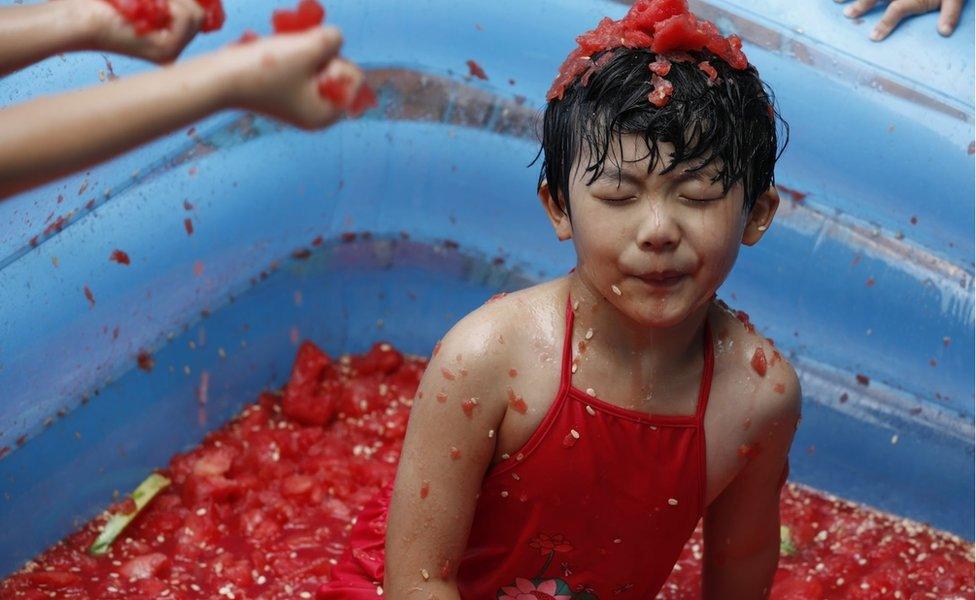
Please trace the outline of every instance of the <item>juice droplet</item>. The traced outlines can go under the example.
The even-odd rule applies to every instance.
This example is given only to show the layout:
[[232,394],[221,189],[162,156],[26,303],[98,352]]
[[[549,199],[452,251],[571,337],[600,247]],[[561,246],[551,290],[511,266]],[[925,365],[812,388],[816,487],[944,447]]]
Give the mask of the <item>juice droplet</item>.
[[765,376],[767,368],[767,364],[765,354],[761,347],[756,349],[751,361],[751,364],[754,370],[761,376]]
[[508,388],[508,402],[510,407],[521,414],[525,414],[527,411],[527,406],[523,399],[516,394],[512,388]]

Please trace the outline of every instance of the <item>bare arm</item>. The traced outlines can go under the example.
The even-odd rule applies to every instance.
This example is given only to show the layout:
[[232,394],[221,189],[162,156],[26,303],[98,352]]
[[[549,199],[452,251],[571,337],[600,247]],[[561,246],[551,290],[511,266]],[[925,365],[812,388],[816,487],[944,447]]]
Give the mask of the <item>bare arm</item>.
[[727,598],[768,599],[779,558],[780,538],[780,521],[779,510],[781,483],[786,471],[788,454],[800,413],[801,394],[798,380],[791,366],[784,361],[771,368],[766,375],[766,383],[771,387],[770,381],[782,382],[785,388],[782,394],[766,389],[761,411],[752,425],[758,436],[751,442],[758,451],[748,462],[734,480],[706,510],[704,527],[705,547],[703,574],[703,597],[707,600]]
[[[391,503],[387,536],[384,592],[391,598],[430,598],[430,593],[439,600],[456,600],[460,598],[456,582],[458,560],[466,545],[482,481],[494,453],[496,437],[488,432],[496,430],[505,413],[505,399],[496,389],[503,378],[502,357],[486,347],[484,340],[495,339],[492,322],[483,309],[465,319],[448,334],[428,366],[412,409]],[[471,398],[477,398],[477,404],[470,404]]]
[[54,0],[47,2],[23,6],[0,7],[0,77],[56,54],[73,51],[94,50],[123,54],[156,62],[168,62],[174,60],[199,30],[204,18],[204,10],[193,0],[169,0],[171,21],[169,29],[140,36],[105,0]]
[[355,89],[365,81],[362,72],[352,64],[336,58],[343,39],[336,28],[317,28],[306,33],[275,36],[244,45],[236,45],[203,56],[146,73],[75,92],[35,100],[0,110],[0,199],[112,157],[224,108],[240,108],[257,111],[307,128],[326,127],[341,116],[341,109],[322,99],[316,86],[320,77],[347,73]]

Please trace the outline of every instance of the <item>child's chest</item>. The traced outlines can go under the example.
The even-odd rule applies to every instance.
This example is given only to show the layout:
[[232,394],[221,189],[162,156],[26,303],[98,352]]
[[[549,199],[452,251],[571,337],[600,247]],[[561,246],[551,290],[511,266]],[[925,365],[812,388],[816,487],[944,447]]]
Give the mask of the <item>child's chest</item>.
[[[742,389],[741,381],[730,368],[722,368],[721,361],[717,359],[704,420],[705,439],[706,505],[713,501],[737,475],[744,463],[739,455],[739,448],[755,436],[756,432],[751,430],[749,411],[753,403],[751,398],[744,398],[750,392]],[[521,385],[510,387],[512,395],[524,402],[524,406],[519,403],[520,410],[515,410],[510,406],[498,428],[493,465],[517,454],[527,444],[554,407],[559,391],[559,378],[546,369],[522,368],[518,378]],[[658,398],[656,403],[649,403],[638,398],[628,404],[615,399],[612,404],[630,410],[653,414],[694,414],[699,390],[699,381],[690,380],[683,385],[668,391],[669,399]],[[586,378],[573,379],[571,385],[584,394],[588,391]],[[620,418],[600,412],[600,418]],[[671,406],[667,411],[659,409],[664,402]],[[618,457],[625,461],[629,457]],[[575,401],[567,398],[564,402]]]

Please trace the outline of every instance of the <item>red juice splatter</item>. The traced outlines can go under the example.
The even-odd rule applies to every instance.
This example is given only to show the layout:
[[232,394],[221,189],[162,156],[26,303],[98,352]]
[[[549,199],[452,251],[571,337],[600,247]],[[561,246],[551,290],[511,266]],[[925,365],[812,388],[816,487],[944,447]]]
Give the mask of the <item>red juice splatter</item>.
[[525,414],[527,411],[527,406],[523,398],[517,395],[512,388],[508,388],[508,406],[521,414]]
[[439,392],[436,396],[437,401],[440,403],[446,403],[446,402],[448,398],[447,394],[443,392]]
[[192,236],[194,232],[194,226],[192,220],[189,218],[184,218],[184,228],[187,234],[188,235]]
[[441,371],[442,377],[447,380],[452,381],[456,379],[455,375],[449,370],[445,368],[442,368]]
[[508,374],[510,378],[517,378],[518,376],[518,371],[513,368],[509,370]]
[[110,260],[122,265],[130,265],[130,259],[127,253],[121,250],[117,249],[112,252],[110,256]]
[[785,393],[785,385],[781,383],[776,383],[774,386],[774,390],[776,393],[783,394]]
[[470,59],[466,61],[466,63],[469,69],[469,75],[477,78],[483,80],[488,80],[488,76],[481,66],[475,61]]
[[90,304],[90,308],[95,306],[95,299],[93,293],[88,285],[83,285],[83,292],[85,297]]
[[450,455],[453,460],[457,460],[461,457],[461,453],[459,449],[456,447],[451,446]]
[[140,350],[137,356],[137,364],[139,368],[147,372],[151,372],[154,366],[155,362],[152,354],[145,350]]
[[859,373],[855,375],[857,383],[864,386],[869,386],[870,380],[868,376]]
[[477,400],[472,398],[472,399],[465,400],[462,404],[462,409],[467,417],[473,417],[473,412],[477,405]]
[[429,494],[429,490],[430,486],[429,481],[424,480],[421,485],[420,492],[420,498],[423,499],[427,498]]
[[808,195],[807,193],[796,190],[780,184],[775,185],[779,191],[790,196],[791,200],[796,203],[803,203]]
[[750,363],[757,374],[764,377],[767,370],[767,362],[763,348],[760,347],[756,349]]

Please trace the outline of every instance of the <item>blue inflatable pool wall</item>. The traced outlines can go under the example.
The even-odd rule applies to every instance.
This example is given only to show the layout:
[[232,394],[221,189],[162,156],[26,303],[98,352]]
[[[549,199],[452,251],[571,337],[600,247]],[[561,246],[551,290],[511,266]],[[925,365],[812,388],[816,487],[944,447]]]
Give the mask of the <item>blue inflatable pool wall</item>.
[[[557,243],[534,195],[537,118],[551,79],[578,34],[604,15],[623,16],[627,3],[592,0],[496,0],[492,2],[331,0],[328,20],[345,29],[347,55],[366,65],[382,104],[364,118],[317,133],[301,132],[249,114],[223,113],[96,168],[0,203],[0,568],[6,574],[92,517],[175,453],[193,446],[266,388],[284,383],[299,339],[310,338],[334,354],[363,351],[378,339],[423,356],[453,323],[492,294],[561,275],[574,264],[571,247]],[[948,40],[935,34],[936,14],[914,19],[881,45],[865,39],[877,12],[854,24],[831,1],[698,0],[692,8],[745,40],[747,54],[776,92],[781,111],[792,126],[792,142],[777,168],[784,199],[772,229],[759,246],[746,248],[719,297],[743,311],[788,355],[800,374],[806,406],[791,456],[793,480],[973,539],[974,187],[973,140],[973,2],[967,4],[960,29]],[[150,68],[143,63],[95,54],[60,56],[0,81],[0,99],[5,105]],[[224,45],[248,28],[266,32],[271,4],[229,1],[226,29],[193,42],[189,56]],[[488,81],[467,78],[468,58],[484,66]],[[107,259],[115,248],[127,251],[133,264],[125,268]],[[140,351],[152,356],[151,372],[137,367]]]

